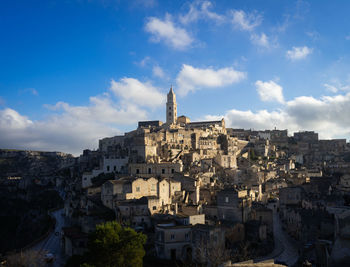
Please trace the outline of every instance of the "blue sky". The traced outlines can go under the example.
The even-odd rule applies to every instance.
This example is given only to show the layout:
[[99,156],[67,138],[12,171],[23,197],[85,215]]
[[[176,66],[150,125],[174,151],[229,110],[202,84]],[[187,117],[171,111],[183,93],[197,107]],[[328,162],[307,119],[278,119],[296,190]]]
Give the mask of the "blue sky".
[[349,67],[350,37],[350,21],[348,17],[350,1],[248,1],[231,1],[101,0],[29,1],[6,0],[0,2],[0,148],[56,150],[78,154],[85,148],[96,148],[100,138],[116,135],[136,128],[137,121],[154,119],[165,120],[165,95],[172,84],[177,95],[179,115],[188,115],[193,121],[225,117],[228,126],[255,129],[288,128],[290,133],[300,130],[314,130],[319,132],[321,138],[350,138],[350,74]]

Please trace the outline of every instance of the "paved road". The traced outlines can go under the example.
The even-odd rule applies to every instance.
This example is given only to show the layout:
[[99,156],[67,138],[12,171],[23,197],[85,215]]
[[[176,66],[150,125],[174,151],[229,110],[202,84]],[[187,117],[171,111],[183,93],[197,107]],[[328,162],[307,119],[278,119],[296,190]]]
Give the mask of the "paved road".
[[42,241],[33,247],[34,250],[45,251],[49,253],[51,253],[55,255],[55,260],[52,264],[48,264],[48,266],[57,267],[63,266],[65,262],[64,254],[61,247],[61,230],[65,225],[66,221],[65,217],[62,216],[63,208],[52,213],[56,220],[55,230],[46,238]]
[[270,259],[274,259],[275,261],[284,262],[289,266],[293,266],[297,262],[298,258],[298,248],[296,243],[282,228],[282,224],[276,209],[273,202],[269,206],[273,211],[274,236],[275,247],[273,251],[268,255],[264,257],[257,259],[257,261],[261,261]]

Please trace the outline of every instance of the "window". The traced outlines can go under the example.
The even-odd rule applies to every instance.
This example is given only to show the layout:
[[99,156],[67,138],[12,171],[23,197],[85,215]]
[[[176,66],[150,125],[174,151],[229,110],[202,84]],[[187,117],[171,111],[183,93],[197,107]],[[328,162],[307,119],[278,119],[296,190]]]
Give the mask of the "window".
[[107,171],[110,171],[110,166],[107,166]]
[[162,174],[165,174],[165,169],[162,169]]
[[156,191],[156,184],[152,184],[151,189],[151,191]]
[[136,169],[136,174],[139,174],[140,173],[139,169]]
[[153,205],[152,210],[156,210],[156,206],[154,206]]
[[150,168],[148,168],[148,174],[151,174],[152,173],[152,169]]
[[169,110],[171,110],[171,106],[169,106]]
[[140,187],[136,187],[136,192],[140,192]]
[[174,240],[175,239],[175,235],[173,234],[171,234],[171,240]]
[[171,169],[171,170],[172,175],[175,171],[174,169]]
[[114,171],[116,171],[116,166],[114,166]]
[[185,235],[185,239],[188,240],[189,240],[189,234],[187,232]]
[[169,116],[171,116],[171,114],[173,113],[169,112]]
[[228,203],[229,201],[229,197],[226,196],[225,198],[225,202]]

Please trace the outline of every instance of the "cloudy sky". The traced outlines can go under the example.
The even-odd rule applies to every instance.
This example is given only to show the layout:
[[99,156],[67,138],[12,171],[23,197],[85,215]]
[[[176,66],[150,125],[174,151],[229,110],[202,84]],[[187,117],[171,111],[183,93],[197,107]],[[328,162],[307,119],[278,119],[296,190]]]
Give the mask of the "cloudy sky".
[[251,129],[288,129],[290,134],[300,130],[314,130],[320,133],[320,138],[350,138],[350,22],[349,17],[350,1],[320,1],[240,0],[232,1],[100,0],[49,0],[45,1],[25,0],[3,0],[0,4],[0,148],[9,148],[63,151],[78,154],[85,148],[97,148],[99,138],[116,135],[135,129],[139,120],[165,120],[165,96],[172,84],[177,95],[179,115],[188,115],[193,121],[225,117],[228,126]]

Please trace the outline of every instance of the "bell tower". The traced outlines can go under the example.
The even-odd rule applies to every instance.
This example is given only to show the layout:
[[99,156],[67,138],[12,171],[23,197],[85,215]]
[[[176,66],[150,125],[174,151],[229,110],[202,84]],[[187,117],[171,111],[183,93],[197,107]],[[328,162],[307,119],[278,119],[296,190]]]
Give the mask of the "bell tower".
[[176,124],[177,118],[177,111],[176,96],[171,86],[169,93],[167,94],[166,113],[166,123],[169,124],[167,125]]

